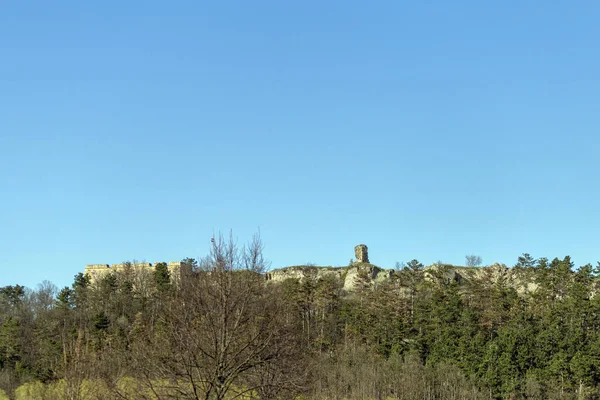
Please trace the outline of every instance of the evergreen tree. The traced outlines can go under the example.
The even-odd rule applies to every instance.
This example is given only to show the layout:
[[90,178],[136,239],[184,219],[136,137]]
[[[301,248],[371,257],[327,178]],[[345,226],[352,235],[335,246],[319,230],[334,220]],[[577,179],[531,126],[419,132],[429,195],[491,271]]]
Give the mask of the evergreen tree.
[[168,271],[167,264],[162,262],[156,264],[154,271],[154,282],[158,291],[162,293],[169,291],[171,288],[170,272]]

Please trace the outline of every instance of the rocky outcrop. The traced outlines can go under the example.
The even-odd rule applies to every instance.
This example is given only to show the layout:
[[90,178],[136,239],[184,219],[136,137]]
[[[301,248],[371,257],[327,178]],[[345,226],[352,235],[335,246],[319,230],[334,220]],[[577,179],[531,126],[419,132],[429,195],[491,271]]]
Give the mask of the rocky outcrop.
[[522,294],[535,292],[537,290],[538,286],[528,271],[523,269],[508,268],[505,264],[495,263],[487,267],[465,268],[464,276],[469,280],[486,281],[493,284],[501,283],[502,284],[515,289],[518,293]]
[[276,282],[282,282],[288,279],[296,279],[300,280],[309,279],[319,279],[332,278],[337,280],[344,281],[346,277],[345,269],[341,267],[333,267],[329,266],[327,267],[305,266],[291,266],[284,268],[273,270],[265,274],[266,280]]
[[353,265],[345,267],[337,267],[295,266],[287,267],[270,271],[265,276],[267,281],[282,282],[288,279],[297,279],[301,281],[305,279],[334,279],[338,281],[344,290],[351,292],[355,289],[359,281],[359,276],[365,276],[368,284],[373,285],[384,282],[391,278],[395,271],[391,269],[387,270],[368,263],[354,263]]
[[[341,267],[293,266],[270,271],[265,276],[268,281],[282,282],[288,279],[297,279],[301,281],[305,279],[335,279],[346,292],[353,292],[360,285],[368,284],[374,287],[390,280],[395,276],[400,277],[400,272],[393,269],[385,269],[369,263],[356,262],[349,266]],[[532,293],[537,289],[537,285],[525,271],[508,268],[503,264],[497,263],[487,267],[468,267],[434,264],[424,268],[424,279],[434,284],[448,284],[455,282],[460,286],[465,286],[474,281],[485,282],[489,284],[502,284],[515,289],[519,294]]]
[[366,282],[373,286],[386,281],[389,280],[395,271],[391,269],[387,270],[368,263],[356,263],[351,266],[345,267],[346,271],[343,287],[347,291],[354,291],[359,284],[362,276],[367,277],[368,281]]
[[290,279],[296,279],[300,280],[309,279],[335,279],[347,291],[354,291],[358,284],[364,285],[365,284],[373,285],[387,280],[394,274],[394,270],[385,270],[369,263],[368,252],[368,247],[364,244],[358,244],[354,249],[357,261],[352,263],[347,267],[339,267],[293,266],[271,271],[265,275],[267,281],[281,282]]

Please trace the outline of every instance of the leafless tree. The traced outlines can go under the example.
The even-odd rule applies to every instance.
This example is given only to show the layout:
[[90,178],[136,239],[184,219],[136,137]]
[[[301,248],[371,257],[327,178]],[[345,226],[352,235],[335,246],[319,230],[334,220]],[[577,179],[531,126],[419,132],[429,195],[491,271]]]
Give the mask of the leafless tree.
[[294,331],[285,318],[285,302],[275,301],[277,287],[266,282],[263,273],[267,265],[262,253],[263,246],[258,235],[246,246],[240,250],[231,236],[227,241],[220,235],[213,243],[209,256],[199,262],[199,270],[182,281],[178,291],[173,295],[168,312],[163,313],[160,320],[152,324],[138,322],[145,327],[136,330],[137,360],[135,364],[139,374],[157,398],[225,399],[239,397],[246,393],[269,392],[267,386],[279,385],[283,387],[288,377],[284,369],[295,356]]
[[465,256],[466,266],[470,267],[474,267],[479,266],[482,264],[482,259],[480,256],[476,255],[467,255]]

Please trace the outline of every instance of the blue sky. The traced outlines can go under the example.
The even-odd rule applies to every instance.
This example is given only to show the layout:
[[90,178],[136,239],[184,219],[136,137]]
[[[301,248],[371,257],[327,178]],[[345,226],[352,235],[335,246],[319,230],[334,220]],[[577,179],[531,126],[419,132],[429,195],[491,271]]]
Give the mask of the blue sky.
[[415,258],[429,264],[439,260],[462,265],[466,254],[479,254],[487,264],[497,261],[512,265],[521,253],[550,257],[571,255],[577,265],[599,261],[599,139],[600,2],[518,1],[441,1],[415,2],[232,1],[56,2],[28,1],[2,3],[0,21],[0,286],[18,283],[31,287],[46,279],[64,287],[87,263],[116,263],[128,260],[167,261],[206,255],[213,232],[232,232],[243,244],[259,229],[273,268],[310,262],[322,265],[347,265],[356,244],[367,243],[372,263],[385,267]]

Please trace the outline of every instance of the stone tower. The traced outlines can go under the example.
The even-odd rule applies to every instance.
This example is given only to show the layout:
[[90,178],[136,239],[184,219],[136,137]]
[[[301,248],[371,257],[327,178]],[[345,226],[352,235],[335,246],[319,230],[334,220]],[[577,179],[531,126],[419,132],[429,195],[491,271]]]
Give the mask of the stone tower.
[[364,244],[360,244],[356,246],[355,245],[354,251],[355,249],[355,256],[358,262],[360,262],[369,263],[368,252],[368,247]]

